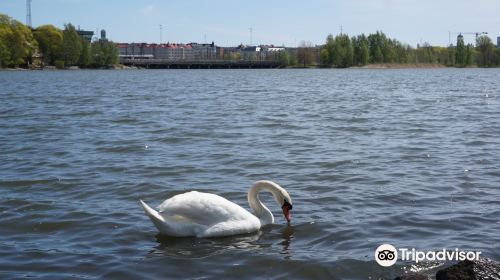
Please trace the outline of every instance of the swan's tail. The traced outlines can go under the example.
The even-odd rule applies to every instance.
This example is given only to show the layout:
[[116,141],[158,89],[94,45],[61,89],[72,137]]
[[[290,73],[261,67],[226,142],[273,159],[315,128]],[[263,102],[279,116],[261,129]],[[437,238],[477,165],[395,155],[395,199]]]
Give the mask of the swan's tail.
[[161,233],[162,230],[165,226],[166,221],[165,220],[158,212],[149,206],[144,202],[141,199],[140,201],[141,205],[146,213],[153,223],[158,229]]

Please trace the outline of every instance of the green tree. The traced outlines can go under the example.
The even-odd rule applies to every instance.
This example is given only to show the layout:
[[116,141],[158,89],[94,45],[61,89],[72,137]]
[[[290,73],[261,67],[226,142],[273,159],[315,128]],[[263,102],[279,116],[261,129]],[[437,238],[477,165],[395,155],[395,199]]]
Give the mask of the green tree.
[[290,53],[287,51],[284,51],[280,52],[280,62],[281,66],[285,67],[290,66]]
[[381,49],[379,46],[376,46],[372,58],[372,62],[375,63],[382,63],[383,61],[383,57]]
[[32,56],[38,47],[36,42],[31,31],[28,27],[21,23],[17,21],[13,20],[12,28],[13,26],[14,35],[11,42],[12,44],[11,55],[14,65],[16,66],[27,63],[31,61]]
[[353,56],[354,54],[352,44],[350,39],[348,35],[344,34],[339,34],[335,39],[335,65],[338,67],[344,68],[352,66],[353,62]]
[[494,63],[497,67],[498,66],[500,65],[500,48],[496,48],[495,50]]
[[474,47],[470,44],[469,43],[466,47],[465,52],[465,59],[464,66],[472,65],[473,64],[474,56]]
[[287,50],[280,52],[280,59],[281,65],[285,67],[290,66],[298,64],[297,63],[296,55],[293,53]]
[[353,50],[353,64],[355,65],[359,65],[362,63],[359,63],[360,58],[361,47],[359,39],[359,36],[355,37],[354,35],[351,39],[351,43]]
[[423,52],[423,59],[421,62],[429,63],[433,63],[435,62],[434,55],[434,50],[432,46],[430,46],[430,44],[426,42],[423,46],[422,48]]
[[495,47],[491,40],[488,36],[484,35],[483,36],[479,36],[476,40],[476,48],[478,52],[478,66],[483,67],[488,67],[492,65],[493,63],[494,55],[495,51]]
[[329,63],[329,53],[327,49],[326,48],[322,48],[320,54],[321,59],[321,63],[324,65],[328,65]]
[[324,47],[325,51],[326,49],[327,54],[324,55],[326,59],[323,63],[328,66],[332,66],[334,63],[335,57],[334,52],[335,54],[335,40],[332,34],[329,34],[327,37],[325,46]]
[[80,37],[82,47],[80,55],[78,64],[82,67],[88,67],[91,63],[91,52],[90,47],[91,49],[90,43],[88,43],[85,39],[81,38]]
[[360,47],[358,59],[358,64],[363,65],[365,65],[369,63],[370,59],[369,44],[367,39],[365,35],[363,34],[359,36],[358,37],[359,45]]
[[371,62],[374,63],[382,63],[384,62],[383,49],[387,39],[384,33],[378,31],[374,34],[370,34],[367,39],[368,39],[370,51]]
[[341,46],[337,40],[335,38],[333,46],[332,51],[330,54],[330,58],[332,65],[332,66],[336,66],[339,67],[339,66],[342,62],[342,50]]
[[10,55],[9,50],[7,46],[1,38],[0,36],[0,68],[4,68],[4,67],[8,66],[8,65],[10,61]]
[[110,41],[98,41],[91,44],[90,53],[91,53],[92,63],[93,64],[100,67],[112,65],[118,63],[118,54],[119,52],[116,44]]
[[45,63],[50,65],[54,65],[55,61],[63,57],[62,50],[63,36],[63,32],[59,29],[52,25],[44,25],[35,29],[34,36],[38,43],[40,50],[43,55],[43,59]]
[[107,58],[106,62],[110,65],[118,64],[119,60],[119,52],[118,48],[115,43],[114,43],[110,41],[105,43],[107,43]]
[[466,49],[463,37],[461,34],[457,36],[457,41],[455,55],[455,61],[456,65],[462,67],[466,65]]
[[299,63],[303,65],[304,68],[312,64],[314,57],[313,47],[311,42],[308,42],[302,41],[299,46],[298,51],[298,59]]
[[447,65],[455,65],[455,48],[450,43],[450,45],[447,49],[447,55],[448,59],[447,61]]
[[0,14],[0,41],[2,42],[0,48],[0,59],[3,59],[0,63],[2,67],[7,66],[14,66],[16,67],[22,64],[26,64],[30,62],[34,53],[37,49],[37,43],[34,39],[31,30],[26,26],[18,21],[11,18],[6,15]]
[[[1,23],[0,21],[0,68],[8,67],[11,63],[11,53],[10,49],[9,40],[12,36],[12,29],[11,29],[9,24],[7,24],[2,21]],[[2,16],[4,15],[0,15],[0,17]],[[1,17],[0,20],[2,20]]]
[[408,63],[410,60],[410,56],[412,49],[410,46],[402,44],[402,43],[398,41],[394,41],[394,62],[401,63]]
[[[241,60],[241,52],[231,52],[229,55],[229,60],[233,61],[237,61]],[[92,48],[92,59],[96,58],[95,57],[94,55],[95,53],[94,48]]]
[[70,23],[69,24],[65,24],[65,28],[63,32],[62,51],[64,61],[66,66],[70,66],[75,65],[79,62],[80,55],[82,50],[82,46],[81,42],[80,37],[76,31],[75,27]]
[[383,35],[383,37],[381,49],[384,63],[393,63],[395,60],[395,49],[394,51],[395,40],[392,40],[385,37],[385,35]]

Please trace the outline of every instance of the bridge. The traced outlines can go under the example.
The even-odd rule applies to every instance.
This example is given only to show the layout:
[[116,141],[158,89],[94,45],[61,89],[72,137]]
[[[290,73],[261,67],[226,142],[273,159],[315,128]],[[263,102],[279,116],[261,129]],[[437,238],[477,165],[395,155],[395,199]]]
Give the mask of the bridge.
[[199,60],[194,60],[190,61],[186,60],[172,60],[166,59],[144,58],[126,58],[120,57],[120,63],[127,66],[133,66],[154,69],[229,69],[233,68],[237,69],[260,68],[277,68],[281,67],[280,61],[276,60],[225,60],[221,59]]

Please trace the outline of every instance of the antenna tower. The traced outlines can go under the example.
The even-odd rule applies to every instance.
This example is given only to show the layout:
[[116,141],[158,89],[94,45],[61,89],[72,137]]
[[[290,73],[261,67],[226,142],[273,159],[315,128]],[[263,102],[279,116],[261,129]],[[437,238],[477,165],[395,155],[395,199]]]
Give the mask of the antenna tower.
[[31,8],[31,4],[32,0],[26,0],[26,25],[30,27],[32,27],[32,21]]

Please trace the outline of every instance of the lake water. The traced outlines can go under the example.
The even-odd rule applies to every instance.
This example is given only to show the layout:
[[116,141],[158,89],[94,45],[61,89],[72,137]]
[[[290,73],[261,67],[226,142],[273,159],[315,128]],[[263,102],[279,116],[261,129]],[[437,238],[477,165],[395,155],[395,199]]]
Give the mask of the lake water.
[[[0,72],[0,279],[13,279],[29,277],[47,279],[89,278],[120,279],[174,278],[305,279],[366,279],[391,278],[409,271],[433,274],[444,262],[415,263],[400,261],[390,268],[381,267],[374,260],[374,250],[382,243],[421,250],[440,250],[444,248],[482,251],[482,255],[500,261],[500,69],[317,70],[184,70]],[[273,180],[287,189],[293,198],[293,219],[290,227],[284,222],[279,206],[263,195],[264,200],[275,214],[277,223],[251,235],[209,239],[161,237],[138,203],[142,199],[154,206],[173,195],[189,190],[199,190],[219,194],[247,208],[246,193],[253,182],[262,179]]]

